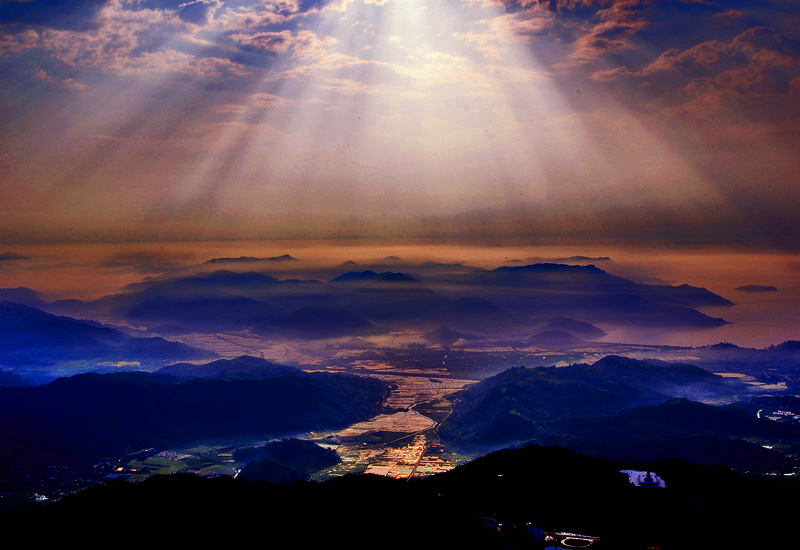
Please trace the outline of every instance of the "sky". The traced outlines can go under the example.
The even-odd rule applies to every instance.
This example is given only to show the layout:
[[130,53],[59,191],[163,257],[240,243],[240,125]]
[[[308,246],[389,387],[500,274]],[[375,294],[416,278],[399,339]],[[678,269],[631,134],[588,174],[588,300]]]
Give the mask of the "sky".
[[603,244],[650,246],[691,242],[797,251],[800,241],[800,8],[796,1],[528,0],[82,0],[0,0],[0,243],[33,243],[228,239],[361,240],[482,244]]

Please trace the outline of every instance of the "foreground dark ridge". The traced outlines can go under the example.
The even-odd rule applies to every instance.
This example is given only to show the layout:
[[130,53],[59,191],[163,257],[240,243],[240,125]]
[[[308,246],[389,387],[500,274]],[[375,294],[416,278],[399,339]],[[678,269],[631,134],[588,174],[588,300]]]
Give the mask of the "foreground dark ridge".
[[488,548],[525,547],[527,538],[512,534],[506,537],[479,525],[479,517],[495,517],[498,521],[531,522],[547,530],[567,531],[603,537],[593,548],[744,548],[748,544],[767,540],[776,545],[791,535],[798,487],[796,481],[749,478],[719,466],[700,466],[673,460],[635,466],[657,472],[666,482],[667,489],[633,487],[619,470],[633,465],[593,459],[561,448],[530,446],[523,449],[498,451],[447,473],[408,482],[370,475],[347,476],[322,483],[298,482],[281,485],[225,477],[208,479],[184,475],[155,476],[137,486],[119,481],[74,494],[49,507],[34,507],[0,516],[0,524],[7,532],[25,533],[34,528],[59,541],[78,536],[85,542],[116,540],[124,531],[126,540],[151,543],[179,539],[185,543],[250,540],[251,535],[264,542],[289,539],[291,546],[364,548],[412,546],[420,548]]

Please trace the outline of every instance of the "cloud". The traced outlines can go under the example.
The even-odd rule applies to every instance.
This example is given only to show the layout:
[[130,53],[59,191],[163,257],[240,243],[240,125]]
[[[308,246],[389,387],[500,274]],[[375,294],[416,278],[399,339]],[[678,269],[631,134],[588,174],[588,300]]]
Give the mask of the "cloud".
[[39,39],[39,35],[34,29],[29,29],[17,34],[8,34],[0,32],[0,57],[9,54],[16,53],[36,47]]
[[760,26],[751,28],[727,42],[715,40],[704,42],[684,50],[676,49],[667,50],[639,71],[631,71],[623,67],[607,71],[599,71],[593,75],[594,79],[607,82],[624,81],[645,89],[663,105],[685,105],[703,96],[714,95],[722,101],[724,96],[737,99],[740,103],[749,100],[759,101],[769,96],[796,96],[800,82],[800,42],[770,28]]
[[[308,234],[323,226],[336,229],[332,211],[344,218],[364,210],[414,210],[409,219],[438,204],[447,210],[436,230],[444,235],[471,198],[492,208],[524,200],[558,209],[556,198],[567,197],[577,205],[569,223],[551,226],[563,233],[596,214],[598,239],[617,214],[635,218],[643,227],[652,219],[664,220],[664,236],[675,232],[704,209],[723,210],[716,198],[735,196],[741,204],[763,199],[777,220],[797,202],[787,184],[794,178],[789,152],[800,143],[800,52],[794,31],[783,32],[774,2],[715,3],[672,0],[466,0],[442,3],[371,0],[114,0],[87,2],[20,1],[0,2],[0,68],[3,72],[0,129],[10,137],[0,147],[0,168],[17,174],[10,190],[0,189],[4,201],[34,208],[58,190],[58,201],[71,211],[59,220],[93,222],[90,233],[123,218],[130,224],[163,205],[163,221],[184,232],[184,221],[170,221],[178,206],[208,195],[208,214],[192,214],[201,225],[218,209],[232,216],[230,232],[244,231],[259,204],[274,213],[308,211]],[[39,226],[23,207],[5,227]],[[533,214],[552,224],[546,208],[519,214],[519,233]],[[600,200],[625,202],[627,210],[598,211]],[[770,183],[764,194],[747,181]],[[116,210],[118,204],[132,204],[125,214]],[[33,17],[32,6],[49,7]],[[659,236],[653,227],[642,238]],[[56,14],[74,21],[62,24]]]
[[178,14],[181,20],[198,25],[205,25],[209,23],[215,12],[223,3],[218,0],[197,0],[181,4],[178,8]]
[[34,73],[34,78],[42,82],[54,85],[59,85],[74,91],[80,91],[85,89],[86,85],[72,78],[58,79],[51,76],[41,68],[38,68]]
[[75,1],[49,0],[7,0],[0,3],[0,24],[22,24],[80,31],[84,31],[96,27],[95,18],[102,8],[107,4],[109,0],[89,0]]
[[283,30],[281,31],[267,31],[247,33],[234,33],[227,36],[227,38],[245,48],[253,49],[277,54],[287,52],[292,45],[293,33],[289,30]]
[[613,20],[608,20],[595,25],[575,42],[574,49],[569,58],[582,62],[588,62],[593,61],[602,56],[632,47],[631,39],[635,34],[643,29],[649,24],[643,20],[625,21],[621,22]]

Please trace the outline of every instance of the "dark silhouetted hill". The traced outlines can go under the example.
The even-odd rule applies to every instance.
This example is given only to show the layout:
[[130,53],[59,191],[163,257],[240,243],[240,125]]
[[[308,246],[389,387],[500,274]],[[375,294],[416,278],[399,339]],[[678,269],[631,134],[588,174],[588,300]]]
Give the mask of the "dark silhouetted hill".
[[751,292],[775,292],[779,289],[770,285],[745,285],[738,287],[734,289],[738,291]]
[[379,410],[387,390],[384,384],[375,379],[344,375],[319,374],[307,375],[286,374],[259,380],[182,379],[170,376],[141,373],[87,374],[58,379],[46,385],[29,388],[0,388],[0,478],[9,481],[43,469],[52,464],[82,464],[136,449],[155,447],[162,448],[207,439],[253,436],[275,437],[302,431],[342,427],[370,417]]
[[592,265],[571,265],[543,263],[521,266],[504,266],[491,271],[477,271],[467,274],[454,274],[427,278],[425,282],[433,289],[440,289],[446,295],[479,296],[512,313],[520,313],[535,317],[558,317],[579,318],[592,323],[657,327],[677,327],[682,326],[709,327],[725,325],[726,321],[708,316],[694,309],[702,305],[730,305],[728,301],[704,289],[684,285],[677,287],[663,287],[640,284],[608,273]]
[[30,379],[9,371],[0,369],[0,387],[28,387],[34,385]]
[[[463,450],[475,452],[527,442],[542,442],[569,446],[616,458],[608,442],[619,441],[618,449],[628,448],[642,440],[642,434],[655,434],[655,440],[704,434],[725,437],[733,432],[717,432],[700,427],[700,423],[684,422],[682,431],[665,421],[635,424],[638,412],[668,401],[671,396],[716,397],[734,394],[740,389],[738,385],[692,365],[651,363],[615,356],[607,356],[593,365],[573,365],[566,367],[514,368],[476,384],[459,395],[452,413],[441,425],[439,434],[445,441]],[[753,435],[753,431],[743,428],[750,425],[739,413],[725,410],[726,421],[738,436]],[[675,418],[686,407],[654,409],[656,411],[673,411]],[[707,416],[721,410],[703,405],[700,410]]]
[[[411,482],[372,475],[347,476],[320,483],[301,482],[276,484],[221,477],[209,479],[186,475],[154,476],[139,484],[116,482],[76,493],[53,505],[0,516],[1,526],[7,534],[36,533],[36,539],[48,544],[75,538],[86,544],[104,543],[120,536],[120,518],[139,518],[124,534],[125,542],[146,545],[156,540],[180,540],[182,544],[222,544],[237,536],[245,540],[284,533],[295,547],[329,547],[341,540],[349,548],[402,547],[489,549],[538,547],[524,533],[528,522],[547,531],[562,531],[602,537],[592,548],[622,550],[660,548],[664,550],[720,548],[758,548],[766,538],[772,546],[790,548],[795,526],[797,484],[788,479],[759,479],[740,475],[722,467],[699,466],[676,460],[644,463],[629,463],[598,460],[561,448],[530,446],[522,449],[498,451],[443,474]],[[633,487],[622,469],[652,470],[666,481],[666,489]],[[498,531],[497,522],[507,526]]]
[[264,359],[250,356],[241,356],[233,359],[223,359],[203,364],[181,363],[166,366],[159,369],[156,373],[166,375],[188,378],[211,378],[227,380],[261,379],[284,374],[302,375],[303,371],[290,367],[272,363]]
[[166,324],[175,325],[196,331],[213,330],[239,330],[249,328],[258,320],[273,319],[285,314],[285,310],[266,303],[239,296],[158,296],[137,305],[125,314],[125,318],[132,322],[148,324],[156,326]]
[[264,263],[291,263],[301,261],[288,254],[284,254],[284,255],[272,257],[249,257],[243,256],[235,258],[224,257],[220,258],[214,258],[203,263],[207,264],[241,264]]
[[549,319],[541,320],[542,326],[540,328],[544,331],[565,331],[584,339],[588,339],[601,338],[608,335],[607,333],[594,325],[573,319],[562,317],[556,317]]
[[677,286],[663,285],[645,285],[668,297],[677,300],[693,308],[707,306],[733,306],[734,303],[702,287],[694,287],[687,284]]
[[239,450],[234,453],[234,459],[248,462],[238,476],[253,481],[261,480],[276,483],[282,483],[307,480],[311,475],[325,468],[335,465],[341,461],[336,452],[330,449],[326,449],[314,443],[295,439],[289,439],[269,443],[260,447]]
[[56,316],[32,307],[3,301],[0,305],[0,364],[19,365],[44,365],[73,360],[108,359],[154,362],[174,360],[190,360],[212,357],[212,353],[196,349],[180,343],[167,341],[161,338],[133,338],[117,330],[89,321],[84,321],[62,316]]

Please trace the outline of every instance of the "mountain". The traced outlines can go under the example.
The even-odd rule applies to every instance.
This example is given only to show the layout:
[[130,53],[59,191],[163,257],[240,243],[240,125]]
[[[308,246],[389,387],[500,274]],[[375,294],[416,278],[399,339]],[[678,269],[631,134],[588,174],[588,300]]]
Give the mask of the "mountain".
[[493,449],[528,441],[552,440],[566,429],[566,422],[573,418],[578,424],[593,417],[618,414],[641,407],[657,405],[667,401],[673,396],[716,397],[735,393],[740,386],[692,365],[672,364],[663,365],[614,356],[609,356],[591,365],[580,364],[563,367],[513,368],[474,385],[460,394],[450,415],[440,427],[439,434],[447,442],[463,450]]
[[160,338],[133,338],[119,331],[94,322],[53,315],[32,307],[9,302],[0,302],[0,364],[17,365],[44,365],[67,361],[100,359],[137,360],[148,362],[170,360],[190,360],[210,357],[212,353]]
[[330,281],[332,283],[337,283],[355,281],[373,281],[396,282],[414,282],[418,279],[404,273],[392,272],[387,272],[377,273],[371,270],[366,270],[362,271],[351,271],[338,276]]
[[660,327],[711,327],[725,325],[726,321],[703,314],[693,308],[708,304],[722,305],[730,302],[710,292],[686,285],[679,287],[653,286],[636,283],[608,273],[592,265],[571,265],[544,263],[520,266],[503,266],[491,271],[477,271],[467,274],[455,274],[432,277],[423,280],[429,287],[451,298],[462,296],[477,296],[488,300],[511,313],[525,314],[535,318],[545,317],[559,317],[578,318],[590,323]]
[[[87,544],[104,543],[120,536],[120,518],[139,518],[124,535],[127,542],[145,545],[155,540],[176,539],[191,545],[230,540],[231,532],[244,539],[282,531],[290,535],[293,546],[329,547],[334,536],[358,550],[377,546],[413,547],[423,541],[426,548],[520,548],[554,546],[569,535],[544,543],[536,543],[527,529],[534,526],[547,532],[578,533],[602,538],[591,548],[644,549],[758,548],[767,536],[772,545],[792,547],[796,512],[796,483],[786,478],[758,478],[741,475],[719,466],[700,466],[677,460],[639,463],[599,460],[561,448],[532,446],[495,452],[446,473],[408,482],[374,475],[350,475],[319,483],[300,482],[277,484],[225,477],[203,478],[187,475],[153,476],[139,484],[116,482],[75,493],[46,508],[41,506],[0,516],[0,526],[9,534],[37,532],[37,538],[47,543],[78,537]],[[632,487],[623,469],[654,471],[666,482],[666,489]],[[203,527],[187,530],[201,518]],[[92,518],[92,527],[87,529],[86,518]],[[165,523],[151,518],[170,518]]]
[[136,306],[155,298],[186,299],[239,296],[251,297],[254,292],[267,291],[280,282],[277,278],[253,271],[243,272],[236,272],[228,270],[218,270],[212,272],[208,272],[170,278],[157,278],[127,285],[120,293],[101,298],[92,303],[93,308],[124,314]]
[[46,310],[51,304],[43,299],[42,295],[32,289],[25,287],[19,287],[15,288],[6,288],[0,289],[0,302],[5,301],[15,303]]
[[181,363],[165,366],[156,371],[157,374],[188,378],[211,378],[225,380],[261,379],[286,374],[303,375],[302,371],[291,367],[275,364],[260,358],[249,356],[242,356],[232,359],[223,359],[203,364]]
[[770,421],[762,420],[735,407],[717,407],[682,399],[677,399],[653,406],[637,408],[618,414],[566,419],[556,422],[549,434],[537,439],[542,444],[558,444],[595,457],[642,461],[676,458],[702,464],[723,464],[741,471],[791,470],[797,465],[796,460],[776,450],[766,448],[757,442],[781,441],[795,445],[800,438],[800,429],[779,425]]
[[542,325],[538,327],[545,331],[564,331],[584,339],[593,339],[605,337],[608,334],[603,330],[591,324],[565,317],[555,317],[549,319],[535,320]]
[[558,348],[576,346],[585,342],[579,338],[566,331],[550,330],[531,336],[527,341],[528,345],[548,347],[556,347]]
[[307,480],[311,475],[325,468],[336,465],[341,460],[335,451],[331,449],[326,449],[314,443],[295,439],[288,439],[268,443],[260,447],[238,450],[234,454],[234,459],[248,462],[240,472],[239,477],[254,481],[261,480],[276,483],[282,483]]
[[784,352],[796,352],[800,351],[800,341],[796,340],[788,340],[771,348],[777,351]]
[[606,256],[604,257],[590,257],[577,255],[577,256],[555,258],[531,257],[526,260],[528,264],[545,263],[572,264],[582,264],[589,263],[591,264],[603,262],[610,262],[611,258]]
[[665,364],[651,361],[645,361],[613,355],[609,355],[602,358],[585,370],[579,365],[566,367],[567,372],[574,371],[579,378],[591,379],[599,383],[605,380],[614,380],[630,384],[636,387],[644,387],[672,395],[682,395],[684,389],[693,392],[712,391],[727,391],[731,383],[719,376],[693,365],[678,363]]
[[358,270],[361,268],[361,265],[351,260],[348,260],[332,269],[336,271],[341,272],[350,272]]
[[24,377],[9,371],[0,369],[0,387],[26,387],[34,385],[32,381]]
[[[146,281],[130,285],[118,294],[107,296],[84,306],[98,315],[115,315],[134,325],[156,326],[169,325],[201,332],[253,329],[280,335],[280,324],[292,324],[295,312],[311,310],[335,311],[390,330],[430,332],[439,329],[484,335],[490,339],[519,340],[540,332],[563,331],[585,340],[601,338],[607,333],[598,327],[628,326],[669,328],[684,327],[704,328],[724,325],[726,321],[703,314],[696,307],[731,303],[707,290],[686,285],[674,287],[642,285],[608,273],[592,265],[537,264],[518,266],[504,266],[492,271],[474,270],[428,275],[398,271],[398,265],[384,271],[372,268],[341,271],[328,281],[281,279],[253,271],[241,273],[227,270]],[[310,318],[305,320],[306,329],[287,328],[287,337],[306,339],[329,339],[330,329],[316,335],[308,330]],[[332,332],[347,335],[356,327]],[[362,323],[362,330],[372,330]]]
[[243,256],[236,258],[214,258],[203,263],[207,264],[238,264],[267,263],[291,263],[301,261],[288,254],[284,254],[284,255],[272,257],[247,257]]
[[170,376],[142,373],[115,373],[111,374],[84,374],[56,380],[46,385],[29,388],[0,388],[0,479],[9,483],[43,475],[48,465],[60,464],[75,465],[88,464],[133,450],[153,447],[164,448],[209,439],[248,436],[276,437],[300,431],[339,428],[369,418],[379,410],[388,388],[376,379],[345,375],[319,374],[285,374],[257,380],[182,379]]
[[707,306],[733,306],[734,303],[704,288],[693,287],[687,284],[678,286],[660,285],[646,285],[653,289],[660,294],[679,301],[692,308]]
[[442,423],[439,433],[443,440],[460,449],[467,450],[495,449],[521,442],[531,441],[540,433],[547,430],[554,421],[563,417],[617,412],[643,405],[659,403],[667,399],[665,395],[612,381],[605,381],[598,386],[594,380],[583,381],[575,370],[571,372],[556,368],[532,368],[519,367],[507,370],[472,386],[460,394],[449,417]]
[[736,291],[753,292],[774,292],[779,291],[777,287],[769,285],[746,285],[735,288]]
[[15,253],[10,252],[6,251],[0,255],[0,261],[21,260],[25,259],[29,259],[29,257]]
[[344,273],[331,280],[330,283],[338,282],[342,282],[372,280],[377,280],[381,275],[371,270],[365,270],[363,271],[352,271]]
[[315,307],[307,307],[291,313],[277,319],[253,327],[252,332],[271,338],[284,338],[302,340],[312,340],[344,337],[349,336],[367,336],[386,333],[386,329],[381,328],[360,317],[350,314],[342,309]]
[[214,330],[240,330],[248,328],[259,321],[276,318],[286,313],[285,310],[267,303],[239,296],[158,296],[140,303],[125,313],[124,318],[133,323],[141,323],[157,326],[166,324],[189,328],[195,331]]

